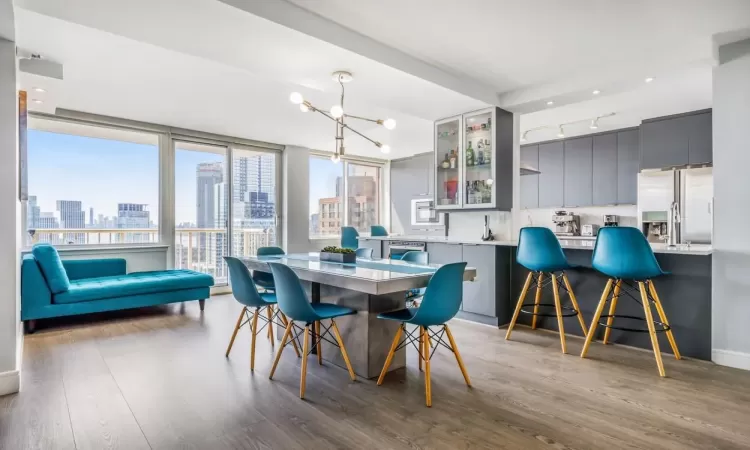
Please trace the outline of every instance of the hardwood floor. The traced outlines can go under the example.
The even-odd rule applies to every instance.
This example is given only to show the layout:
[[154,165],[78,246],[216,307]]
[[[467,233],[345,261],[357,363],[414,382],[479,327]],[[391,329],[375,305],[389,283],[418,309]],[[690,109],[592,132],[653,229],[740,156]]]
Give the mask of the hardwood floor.
[[568,338],[568,355],[562,355],[557,335],[518,326],[509,342],[504,340],[505,330],[457,321],[451,325],[474,387],[468,389],[452,354],[442,348],[432,359],[433,408],[425,408],[423,380],[413,348],[407,354],[408,369],[389,374],[380,388],[371,380],[350,381],[346,370],[327,363],[320,367],[310,356],[305,401],[298,398],[300,362],[290,347],[284,352],[273,382],[267,378],[274,357],[268,339],[258,339],[255,374],[249,371],[249,332],[243,328],[228,359],[223,356],[240,307],[229,295],[210,298],[202,316],[196,302],[160,308],[85,318],[43,329],[25,338],[21,393],[0,398],[0,449],[215,449],[420,448],[453,449],[467,448],[548,449],[634,448],[707,449],[750,448],[750,373],[690,360],[677,361],[664,354],[667,378],[659,379],[652,353],[593,342],[587,359],[578,358],[584,340]]

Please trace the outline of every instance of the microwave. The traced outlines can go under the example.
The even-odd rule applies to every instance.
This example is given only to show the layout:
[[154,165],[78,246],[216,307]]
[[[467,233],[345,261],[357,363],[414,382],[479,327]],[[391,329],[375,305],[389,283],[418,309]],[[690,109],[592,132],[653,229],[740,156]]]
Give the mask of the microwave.
[[431,199],[413,199],[411,202],[411,226],[426,226],[441,227],[444,225],[443,218],[445,216],[434,209],[434,201]]

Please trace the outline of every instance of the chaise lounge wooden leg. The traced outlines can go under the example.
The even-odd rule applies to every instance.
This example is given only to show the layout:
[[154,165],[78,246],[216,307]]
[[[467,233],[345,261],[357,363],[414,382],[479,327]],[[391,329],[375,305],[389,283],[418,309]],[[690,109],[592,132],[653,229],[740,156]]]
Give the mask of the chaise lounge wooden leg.
[[36,330],[36,320],[29,320],[24,322],[25,330],[27,334],[33,334]]
[[199,302],[200,311],[204,311],[205,303],[205,299],[200,299]]

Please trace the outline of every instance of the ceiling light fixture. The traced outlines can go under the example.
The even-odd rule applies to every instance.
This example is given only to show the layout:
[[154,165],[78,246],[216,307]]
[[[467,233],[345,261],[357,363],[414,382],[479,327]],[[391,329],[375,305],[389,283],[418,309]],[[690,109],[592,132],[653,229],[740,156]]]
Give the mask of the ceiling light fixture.
[[653,77],[648,77],[643,80],[647,83],[651,83],[654,79]]
[[598,129],[598,118],[592,120],[589,128],[592,129]]
[[547,106],[551,106],[554,105],[554,101],[547,101]]
[[305,100],[301,93],[295,92],[291,93],[290,100],[293,104],[299,105],[302,112],[312,111],[317,112],[336,122],[336,145],[334,154],[330,159],[335,163],[339,162],[341,156],[345,155],[344,136],[344,129],[347,129],[365,139],[369,141],[381,150],[385,154],[390,153],[391,149],[389,145],[376,141],[355,130],[345,123],[345,119],[350,118],[372,122],[382,126],[389,130],[393,130],[396,126],[396,122],[393,118],[381,119],[373,119],[346,114],[343,107],[344,101],[344,84],[352,81],[353,77],[351,73],[344,71],[337,71],[332,74],[333,80],[339,83],[341,87],[340,103],[331,107],[328,113],[314,106],[308,101]]
[[559,125],[559,130],[557,136],[559,138],[563,138],[565,137],[564,130],[562,125]]
[[32,89],[36,92],[40,93],[44,93],[47,91],[44,89],[39,87],[35,87]]
[[596,95],[600,94],[600,90],[595,90],[591,93],[594,95]]

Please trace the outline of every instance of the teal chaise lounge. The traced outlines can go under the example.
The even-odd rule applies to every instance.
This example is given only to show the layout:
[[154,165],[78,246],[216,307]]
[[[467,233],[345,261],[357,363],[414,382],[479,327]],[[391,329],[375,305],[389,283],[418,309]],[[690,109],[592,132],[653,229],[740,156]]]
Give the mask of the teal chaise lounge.
[[120,258],[62,261],[54,247],[48,244],[36,244],[31,253],[23,256],[21,276],[21,318],[25,323],[28,332],[34,332],[35,320],[39,319],[142,307],[193,300],[198,300],[203,311],[205,299],[210,296],[210,288],[214,283],[213,276],[189,270],[172,270],[126,273],[126,260]]

